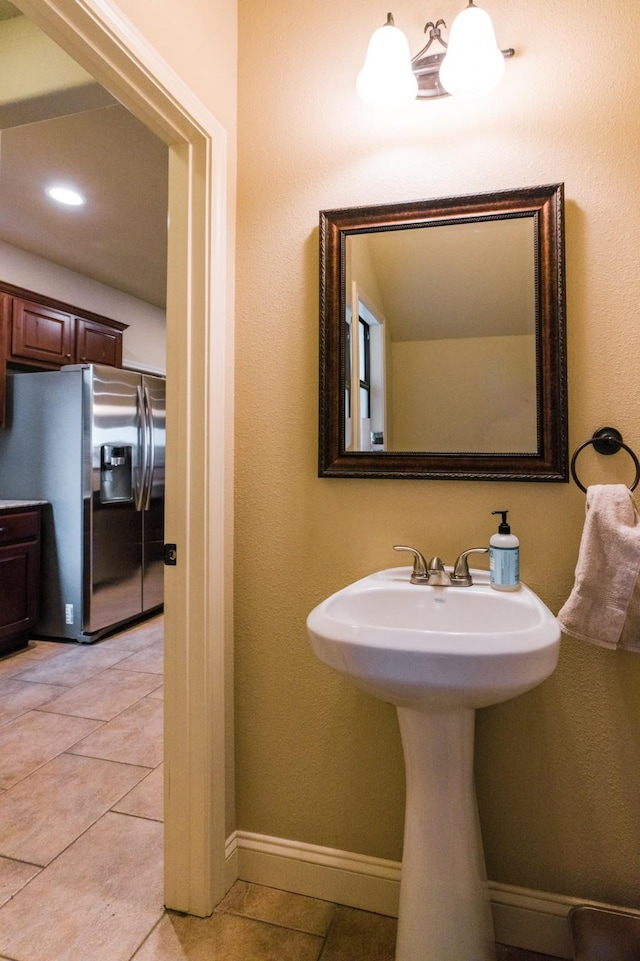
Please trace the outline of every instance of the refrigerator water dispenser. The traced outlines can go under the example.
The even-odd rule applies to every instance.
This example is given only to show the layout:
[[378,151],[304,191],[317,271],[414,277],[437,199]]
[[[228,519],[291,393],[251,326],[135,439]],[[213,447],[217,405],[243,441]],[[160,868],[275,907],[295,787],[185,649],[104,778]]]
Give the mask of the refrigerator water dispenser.
[[104,504],[129,502],[133,501],[132,449],[131,445],[117,445],[105,444],[100,447],[101,455],[100,486],[100,503]]

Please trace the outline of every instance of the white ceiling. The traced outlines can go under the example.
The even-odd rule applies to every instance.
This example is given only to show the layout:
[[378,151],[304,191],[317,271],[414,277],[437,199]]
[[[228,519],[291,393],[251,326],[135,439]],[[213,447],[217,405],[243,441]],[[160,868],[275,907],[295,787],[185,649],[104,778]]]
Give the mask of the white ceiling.
[[[16,246],[155,305],[164,307],[166,295],[167,200],[167,148],[119,104],[68,116],[2,130],[0,142],[0,239]],[[83,207],[64,207],[53,203],[45,194],[45,187],[54,181],[74,185],[88,201]]]
[[[61,98],[37,98],[16,110],[0,108],[0,240],[1,240],[162,308],[166,300],[167,203],[168,148],[104,90],[94,85],[61,101]],[[86,197],[85,207],[72,208],[55,205],[44,193],[45,187],[55,180],[74,186]],[[11,5],[0,0],[0,20],[11,13]]]

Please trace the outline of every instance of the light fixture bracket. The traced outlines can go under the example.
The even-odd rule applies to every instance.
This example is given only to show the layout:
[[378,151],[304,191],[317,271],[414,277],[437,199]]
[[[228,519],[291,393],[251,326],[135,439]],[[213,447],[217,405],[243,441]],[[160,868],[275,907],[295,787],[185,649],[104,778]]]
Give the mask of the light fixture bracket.
[[[429,38],[427,43],[411,60],[412,70],[418,82],[418,88],[417,99],[432,99],[449,96],[448,92],[440,85],[439,74],[440,67],[448,46],[441,33],[441,27],[446,27],[445,19],[438,19],[435,23],[429,20],[424,28],[425,35],[429,30]],[[434,41],[439,43],[445,50],[441,53],[426,54]]]
[[[441,18],[435,22],[429,21],[424,28],[425,35],[429,30],[429,38],[427,43],[411,60],[411,66],[418,83],[418,92],[415,99],[437,99],[451,96],[441,83],[439,75],[440,67],[445,56],[448,44],[442,36],[441,27],[447,28],[445,21]],[[433,42],[438,42],[445,50],[441,53],[426,54]],[[513,57],[516,52],[512,47],[500,51],[506,59]]]

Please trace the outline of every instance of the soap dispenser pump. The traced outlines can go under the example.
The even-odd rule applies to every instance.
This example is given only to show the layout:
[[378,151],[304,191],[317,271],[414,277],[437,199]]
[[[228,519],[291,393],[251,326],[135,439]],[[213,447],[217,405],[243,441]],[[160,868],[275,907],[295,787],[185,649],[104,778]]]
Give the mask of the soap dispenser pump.
[[507,520],[508,511],[493,511],[492,515],[501,515],[502,519],[497,532],[490,539],[490,584],[492,588],[501,591],[513,591],[519,588],[519,540],[512,532]]

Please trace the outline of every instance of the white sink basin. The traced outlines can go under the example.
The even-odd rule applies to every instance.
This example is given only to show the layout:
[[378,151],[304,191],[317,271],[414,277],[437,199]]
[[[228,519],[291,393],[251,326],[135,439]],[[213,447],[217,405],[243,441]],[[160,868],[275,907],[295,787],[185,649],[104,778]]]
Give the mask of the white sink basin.
[[488,571],[472,571],[474,583],[472,587],[435,587],[409,584],[411,568],[392,568],[367,576],[329,597],[314,609],[306,620],[315,656],[374,695],[396,705],[439,710],[480,707],[506,700],[539,684],[554,671],[558,658],[560,634],[555,617],[536,595],[523,584],[514,592],[498,592],[490,587]]

